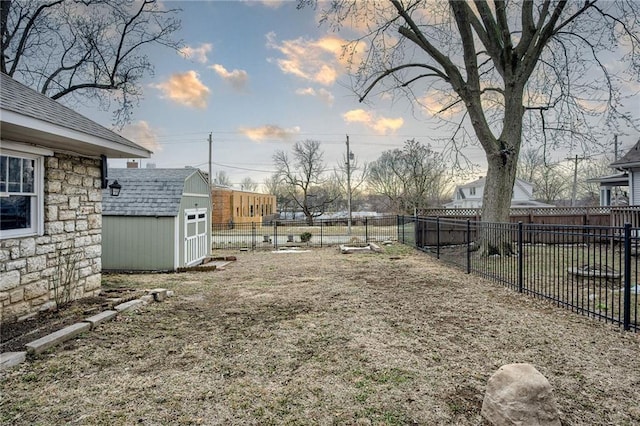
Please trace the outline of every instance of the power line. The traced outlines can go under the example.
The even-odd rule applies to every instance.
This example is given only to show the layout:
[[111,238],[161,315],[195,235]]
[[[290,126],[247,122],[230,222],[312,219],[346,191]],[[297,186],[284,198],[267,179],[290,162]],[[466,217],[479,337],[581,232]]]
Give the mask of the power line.
[[235,166],[214,162],[212,164],[222,167],[247,171],[251,171],[269,173],[275,173],[275,171],[271,170],[266,170],[247,168]]

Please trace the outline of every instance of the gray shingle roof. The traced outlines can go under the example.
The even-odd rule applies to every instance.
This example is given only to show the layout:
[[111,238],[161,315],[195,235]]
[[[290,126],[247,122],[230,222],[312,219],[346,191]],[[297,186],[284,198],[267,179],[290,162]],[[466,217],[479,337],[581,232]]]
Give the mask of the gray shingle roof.
[[618,168],[624,168],[629,166],[636,165],[640,164],[640,139],[622,158],[621,158],[614,162],[610,164],[611,167]]
[[5,74],[0,73],[0,103],[2,110],[10,111],[45,122],[96,137],[129,148],[129,150],[146,152],[148,157],[150,151],[106,128],[79,113],[44,95],[22,84]]
[[193,173],[199,173],[198,169],[189,168],[179,169],[121,169],[116,168],[108,170],[109,184],[116,180],[122,185],[120,195],[116,197],[110,195],[109,187],[103,191],[103,215],[108,216],[174,216],[178,215],[185,182]]

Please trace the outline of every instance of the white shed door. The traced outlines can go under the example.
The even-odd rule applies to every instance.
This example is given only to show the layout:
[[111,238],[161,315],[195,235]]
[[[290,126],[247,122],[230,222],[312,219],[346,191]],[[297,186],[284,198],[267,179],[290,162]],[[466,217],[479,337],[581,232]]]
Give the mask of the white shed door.
[[185,211],[185,263],[187,267],[198,263],[206,257],[209,251],[207,245],[208,219],[206,210],[191,209]]

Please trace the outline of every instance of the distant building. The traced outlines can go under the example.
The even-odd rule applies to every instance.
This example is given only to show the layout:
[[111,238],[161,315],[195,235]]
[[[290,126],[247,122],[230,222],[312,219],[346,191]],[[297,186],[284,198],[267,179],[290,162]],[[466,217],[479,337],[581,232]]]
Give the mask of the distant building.
[[[474,181],[462,185],[458,185],[455,190],[452,202],[446,204],[442,207],[449,208],[478,208],[482,207],[483,198],[486,179],[484,176]],[[518,178],[517,177],[514,186],[511,207],[554,207],[552,205],[536,201],[533,196],[533,185],[530,183]]]
[[[601,184],[601,205],[611,205],[611,186],[628,186],[628,195],[629,199],[628,204],[631,206],[640,205],[640,138],[637,143],[621,158],[610,164],[611,167],[618,169],[624,172],[623,174],[600,178]],[[613,179],[614,176],[618,179]]]
[[214,186],[211,192],[213,205],[212,224],[234,224],[258,222],[261,223],[276,214],[277,210],[276,200],[276,196],[252,192],[237,190],[228,187]]

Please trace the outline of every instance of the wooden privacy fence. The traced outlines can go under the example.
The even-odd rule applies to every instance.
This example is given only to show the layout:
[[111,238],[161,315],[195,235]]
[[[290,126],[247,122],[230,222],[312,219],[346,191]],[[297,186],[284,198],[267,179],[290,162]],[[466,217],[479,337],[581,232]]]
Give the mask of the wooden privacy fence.
[[[574,225],[612,226],[612,212],[622,210],[609,207],[550,207],[548,208],[512,208],[510,212],[510,222],[514,223],[543,224]],[[424,209],[419,212],[419,216],[436,217],[456,219],[469,219],[475,221],[480,221],[481,215],[481,208],[470,208],[468,209]]]
[[[479,230],[481,222],[477,221],[435,217],[409,219],[405,216],[404,220],[412,220],[413,224],[414,236],[416,246],[420,247],[460,245],[478,241],[479,237]],[[589,242],[593,243],[610,244],[619,234],[620,228],[606,226],[569,225],[559,224],[563,232],[549,231],[544,228],[535,228],[527,227],[520,237],[524,244],[585,244]],[[511,233],[512,241],[516,241],[516,223],[494,224],[492,228],[495,232]],[[537,223],[528,223],[520,221],[529,225],[537,225]],[[546,223],[551,226],[554,223]]]
[[[609,226],[620,227],[629,222],[635,228],[640,227],[640,206],[616,207],[602,206],[604,207],[562,207],[528,208],[512,208],[510,214],[510,223],[516,223],[521,222],[527,224],[549,224],[579,226]],[[433,208],[435,209],[422,209],[417,216],[424,217],[436,217],[454,219],[469,219],[473,221],[481,221],[481,208],[451,209]]]

